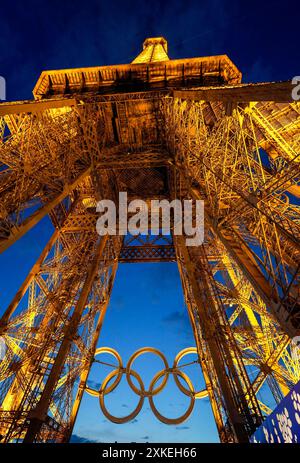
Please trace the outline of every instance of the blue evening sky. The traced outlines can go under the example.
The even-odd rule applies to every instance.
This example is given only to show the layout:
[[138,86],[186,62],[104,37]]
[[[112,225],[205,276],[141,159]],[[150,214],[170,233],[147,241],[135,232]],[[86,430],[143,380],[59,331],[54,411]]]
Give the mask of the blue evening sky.
[[[124,63],[128,63],[140,52],[143,40],[147,37],[163,35],[168,41],[170,58],[182,58],[226,53],[242,71],[244,81],[287,80],[299,74],[299,3],[295,1],[190,0],[156,1],[79,0],[16,1],[1,4],[0,23],[0,74],[7,79],[7,100],[30,99],[35,82],[42,70]],[[194,344],[184,303],[176,264],[120,265],[99,344],[117,349],[125,362],[136,349],[146,346],[153,346],[163,351],[171,364],[177,351]],[[125,425],[116,425],[108,422],[100,411],[96,399],[85,394],[73,435],[73,441],[90,441],[215,442],[218,438],[209,403],[206,399],[197,402],[190,420],[179,426],[167,426],[157,421],[149,410],[147,400],[137,419]],[[2,313],[36,259],[52,232],[51,222],[46,218],[10,249],[0,256],[0,309]],[[179,393],[170,379],[169,384],[163,392],[155,398],[155,404],[163,414],[172,417],[182,414],[188,405],[188,398]],[[131,412],[137,403],[137,399],[122,380],[119,391],[105,398],[110,412],[119,415],[125,415]],[[160,361],[149,354],[136,361],[135,367],[147,385],[154,374],[162,368]],[[108,371],[105,367],[96,365],[90,374],[90,384],[97,385]],[[186,370],[199,388],[204,384],[199,368],[191,366]],[[100,359],[108,362],[108,355]]]

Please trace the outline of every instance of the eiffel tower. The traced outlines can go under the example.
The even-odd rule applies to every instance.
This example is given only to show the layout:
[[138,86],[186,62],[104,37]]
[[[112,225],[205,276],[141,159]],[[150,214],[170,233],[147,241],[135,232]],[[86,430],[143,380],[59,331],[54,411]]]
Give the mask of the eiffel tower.
[[[299,208],[300,186],[300,103],[292,99],[292,82],[246,84],[241,82],[241,73],[227,55],[169,60],[166,39],[160,37],[145,39],[141,53],[129,64],[42,72],[34,88],[34,100],[0,103],[0,251],[4,252],[48,214],[53,225],[52,236],[8,307],[2,309],[0,332],[4,355],[0,363],[0,442],[67,442],[70,438],[95,356],[117,269],[118,263],[177,262],[187,309],[194,335],[197,354],[221,442],[246,442],[270,411],[268,396],[277,404],[300,379],[300,369],[292,339],[300,333],[299,259],[300,255],[300,221]],[[119,192],[127,192],[129,199],[203,200],[205,207],[205,240],[201,246],[186,246],[184,236],[160,233],[156,236],[98,236],[96,203],[103,198],[117,201]]]

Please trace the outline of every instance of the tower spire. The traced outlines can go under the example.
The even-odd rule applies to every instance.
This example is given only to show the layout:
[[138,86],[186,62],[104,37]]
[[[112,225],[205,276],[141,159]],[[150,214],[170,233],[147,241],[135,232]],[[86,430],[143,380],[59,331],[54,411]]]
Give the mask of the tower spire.
[[142,63],[156,62],[163,61],[168,61],[169,59],[167,52],[168,52],[168,47],[167,40],[163,37],[155,37],[153,38],[147,38],[143,43],[143,49],[141,53],[132,61],[133,64]]

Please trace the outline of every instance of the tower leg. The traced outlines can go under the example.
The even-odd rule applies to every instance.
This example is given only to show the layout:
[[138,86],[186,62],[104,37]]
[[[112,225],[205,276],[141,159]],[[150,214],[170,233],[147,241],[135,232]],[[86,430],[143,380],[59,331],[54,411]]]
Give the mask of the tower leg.
[[[206,371],[214,377],[214,393],[218,398],[219,403],[222,407],[223,415],[222,419],[224,427],[220,436],[222,440],[233,440],[237,442],[247,442],[249,438],[261,421],[262,417],[259,406],[230,328],[225,316],[221,302],[216,295],[214,281],[208,263],[204,246],[186,248],[183,237],[176,237],[176,248],[178,256],[178,262],[181,267],[180,272],[191,317],[194,321],[197,344],[200,348],[199,357],[203,359],[202,363],[206,364]],[[220,417],[216,415],[215,399],[213,399],[213,409],[217,423],[220,422]],[[207,390],[211,388],[210,383]],[[213,371],[209,371],[212,367]]]
[[[7,347],[6,357],[1,364],[4,370],[0,372],[0,426],[3,442],[20,441],[31,442],[66,441],[72,428],[82,395],[78,389],[82,384],[83,371],[88,376],[89,367],[108,303],[117,266],[120,243],[116,237],[99,237],[95,228],[96,217],[87,214],[80,200],[70,213],[59,231],[55,233],[51,239],[3,317],[1,327]],[[30,303],[24,308],[25,298],[31,285],[35,285],[35,294],[31,293]],[[76,395],[76,406],[73,402]]]

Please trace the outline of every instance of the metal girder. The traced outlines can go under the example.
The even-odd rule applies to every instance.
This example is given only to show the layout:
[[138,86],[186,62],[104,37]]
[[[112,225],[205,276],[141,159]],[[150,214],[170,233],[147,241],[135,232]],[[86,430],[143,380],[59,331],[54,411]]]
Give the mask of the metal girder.
[[284,103],[291,102],[293,101],[292,94],[293,86],[291,81],[287,81],[285,82],[277,82],[242,84],[218,87],[210,87],[206,88],[201,87],[197,89],[187,90],[174,90],[173,93],[174,98],[178,98],[195,101],[201,101],[233,103],[245,103],[261,101],[270,101]]
[[23,221],[20,225],[16,225],[11,228],[8,236],[0,240],[0,252],[4,251],[30,230],[33,227],[44,217],[48,214],[72,192],[90,173],[92,168],[87,168],[79,177],[77,180],[70,185],[66,185],[62,192],[58,194],[55,198],[48,203],[42,206],[29,217]]
[[170,151],[176,154],[175,166],[186,176],[191,187],[186,189],[193,195],[198,188],[197,199],[205,200],[206,217],[235,260],[239,264],[258,292],[276,316],[282,327],[291,337],[297,335],[300,329],[298,318],[300,300],[298,294],[300,229],[299,225],[300,211],[296,198],[290,197],[284,202],[285,192],[289,187],[291,178],[299,183],[299,170],[294,162],[287,164],[275,181],[271,173],[266,171],[263,165],[264,161],[259,150],[255,122],[251,117],[251,112],[237,108],[231,116],[226,116],[222,107],[218,107],[219,115],[217,119],[210,120],[210,109],[205,102],[190,102],[167,99],[163,103],[162,111],[164,112]]
[[[118,241],[107,236],[100,239],[92,222],[89,230],[83,229],[73,232],[68,228],[67,219],[60,231],[56,230],[1,320],[1,332],[7,346],[6,360],[1,363],[0,382],[0,396],[5,395],[0,411],[0,420],[1,434],[5,436],[5,441],[15,440],[42,441],[52,436],[57,440],[65,440],[70,429],[71,417],[67,398],[72,391],[76,391],[76,380],[80,377],[81,369],[91,354],[101,327],[100,321],[103,317],[108,303],[117,264],[120,245]],[[70,225],[84,210],[81,201],[77,201],[76,205],[69,211]],[[28,306],[18,311],[27,294],[29,298]],[[15,366],[9,375],[6,370],[7,362]],[[59,423],[58,427],[49,426],[53,420]],[[85,281],[82,281],[81,272],[85,272]]]
[[[203,246],[188,249],[185,245],[184,240],[177,236],[176,243],[180,265],[184,266],[186,273],[186,277],[191,288],[189,298],[194,298],[194,316],[197,329],[196,335],[201,337],[201,350],[205,350],[203,343],[207,346],[206,355],[210,357],[217,379],[218,385],[214,384],[215,389],[219,388],[219,393],[222,398],[225,416],[227,415],[233,435],[233,439],[238,442],[247,442],[249,436],[253,433],[260,421],[261,414],[260,409],[245,368],[239,354],[236,342],[227,321],[224,317],[224,311],[214,291],[214,284]],[[184,269],[180,273],[184,275]]]
[[100,239],[95,251],[95,255],[87,272],[85,280],[82,287],[81,292],[73,312],[68,322],[67,330],[65,330],[64,337],[58,351],[49,375],[36,405],[34,409],[29,412],[27,419],[27,430],[24,438],[24,442],[34,442],[38,436],[45,421],[51,402],[53,395],[62,372],[73,341],[77,335],[81,319],[85,308],[88,302],[88,297],[97,276],[99,264],[104,252],[108,236],[106,235]]
[[45,111],[45,110],[62,108],[76,106],[77,103],[75,99],[69,98],[63,98],[59,99],[55,99],[36,101],[28,101],[8,102],[0,103],[0,117],[2,116],[17,115],[23,113],[37,113]]
[[123,246],[121,249],[119,260],[120,263],[127,263],[150,262],[175,262],[176,260],[175,251],[173,245],[143,245],[141,246]]

